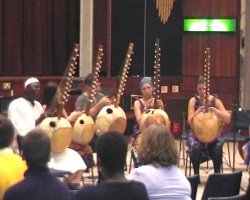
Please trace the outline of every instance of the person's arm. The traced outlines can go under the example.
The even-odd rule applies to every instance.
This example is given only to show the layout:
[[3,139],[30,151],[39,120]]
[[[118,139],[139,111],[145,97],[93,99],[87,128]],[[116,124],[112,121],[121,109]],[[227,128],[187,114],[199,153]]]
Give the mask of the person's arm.
[[190,126],[192,123],[193,118],[199,113],[202,111],[203,107],[199,107],[196,111],[195,108],[196,99],[193,97],[189,100],[188,105],[188,122]]
[[224,123],[229,124],[231,120],[231,115],[225,108],[221,100],[217,98],[215,100],[215,107],[210,107],[209,109],[216,113],[219,117],[220,118],[222,119]]
[[160,99],[158,100],[156,100],[156,106],[159,110],[160,109],[164,110],[164,104],[162,100]]
[[101,109],[105,106],[110,104],[111,102],[109,98],[105,96],[103,97],[93,106],[89,109],[89,114],[94,117],[96,116]]
[[35,100],[35,105],[36,109],[39,114],[37,117],[37,119],[35,121],[36,126],[44,119],[48,116],[46,112],[45,113],[45,108],[42,106],[40,102],[36,101]]
[[188,104],[188,117],[187,117],[189,125],[191,125],[191,123],[195,113],[195,107],[194,109],[195,102],[195,98],[192,97],[189,101]]
[[140,125],[140,122],[142,114],[141,109],[141,105],[139,101],[140,100],[136,100],[134,103],[134,112],[137,123]]
[[79,111],[75,111],[71,112],[69,116],[68,115],[66,119],[70,122],[75,122],[78,118],[78,116],[79,118],[82,113],[83,115],[83,112]]

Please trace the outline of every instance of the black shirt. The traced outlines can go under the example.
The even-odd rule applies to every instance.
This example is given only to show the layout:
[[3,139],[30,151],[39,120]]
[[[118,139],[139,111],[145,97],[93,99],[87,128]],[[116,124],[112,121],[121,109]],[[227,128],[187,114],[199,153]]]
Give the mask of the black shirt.
[[148,200],[148,197],[145,186],[141,183],[133,181],[128,181],[130,182],[116,182],[102,183],[96,186],[94,186],[86,187],[80,190],[76,195],[76,200],[106,200]]
[[51,174],[47,168],[37,168],[35,169],[28,169],[25,173],[25,178],[24,180],[9,188],[6,192],[4,198],[4,200],[68,200],[72,199],[71,194],[67,187]]

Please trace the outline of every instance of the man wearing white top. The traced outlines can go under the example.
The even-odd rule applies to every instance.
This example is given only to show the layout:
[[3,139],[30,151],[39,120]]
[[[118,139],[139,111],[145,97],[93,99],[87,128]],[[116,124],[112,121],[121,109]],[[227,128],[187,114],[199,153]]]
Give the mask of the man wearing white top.
[[30,131],[36,127],[36,123],[37,121],[41,116],[44,112],[44,110],[42,106],[36,99],[39,94],[40,90],[40,83],[38,79],[34,77],[31,77],[26,80],[24,84],[24,94],[23,96],[16,99],[11,102],[8,109],[8,118],[10,119],[14,126],[16,130],[17,136],[19,136],[19,138],[23,137]]

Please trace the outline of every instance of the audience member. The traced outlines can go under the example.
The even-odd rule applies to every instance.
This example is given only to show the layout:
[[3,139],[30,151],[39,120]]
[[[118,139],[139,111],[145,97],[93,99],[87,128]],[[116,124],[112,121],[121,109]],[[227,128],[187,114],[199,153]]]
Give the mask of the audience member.
[[151,125],[141,133],[141,140],[138,146],[138,155],[139,161],[142,165],[131,172],[130,177],[132,179],[144,183],[146,187],[149,197],[149,199],[154,200],[154,199],[161,200],[191,200],[191,188],[190,184],[180,169],[176,166],[178,161],[176,148],[174,139],[168,131],[166,126],[160,125]]
[[127,143],[124,137],[118,133],[114,132],[104,134],[97,139],[96,148],[100,171],[102,179],[101,178],[100,184],[96,186],[86,187],[79,191],[76,196],[77,200],[89,199],[94,200],[104,200],[108,199],[110,200],[114,199],[125,200],[146,200],[148,199],[146,190],[143,184],[133,181],[129,181],[125,178],[124,173],[124,168],[126,161],[127,147]]
[[71,195],[67,187],[56,178],[52,175],[47,167],[47,164],[50,158],[51,149],[50,140],[46,134],[42,130],[38,129],[35,129],[30,132],[23,139],[21,153],[23,157],[26,161],[29,169],[25,173],[25,179],[8,189],[8,190],[5,194],[4,200],[29,200],[67,200],[71,199]]
[[10,147],[11,143],[13,142],[14,136],[14,128],[10,120],[4,117],[5,116],[0,116],[0,199],[2,199],[5,192],[9,187],[15,184],[19,181],[23,179],[23,175],[26,169],[27,168],[25,163],[20,156],[14,153]]

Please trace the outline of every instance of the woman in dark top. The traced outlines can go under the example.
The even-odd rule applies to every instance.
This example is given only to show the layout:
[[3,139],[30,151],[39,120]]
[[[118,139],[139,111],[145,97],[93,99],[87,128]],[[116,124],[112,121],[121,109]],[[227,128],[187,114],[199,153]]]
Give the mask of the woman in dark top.
[[[222,150],[224,141],[220,138],[218,138],[214,141],[210,143],[206,144],[201,142],[191,133],[187,139],[187,143],[190,155],[190,158],[194,169],[194,173],[198,175],[199,171],[200,163],[206,160],[210,157],[212,159],[214,167],[214,173],[220,173],[222,162]],[[204,107],[202,99],[203,99],[205,95],[204,90],[205,85],[204,84],[204,79],[201,75],[198,80],[197,87],[197,94],[189,100],[188,105],[188,122],[191,127],[194,117],[200,113],[204,111],[205,107]],[[221,100],[213,95],[208,95],[208,109],[214,112],[223,123],[228,124],[231,118],[230,114],[225,108]]]
[[114,132],[110,132],[103,135],[99,137],[97,141],[96,148],[98,159],[101,176],[100,184],[96,186],[86,187],[79,191],[76,195],[76,200],[88,199],[95,200],[103,200],[101,199],[110,200],[114,199],[125,200],[148,200],[147,192],[143,184],[138,182],[133,181],[129,181],[125,178],[124,173],[124,168],[126,161],[127,147],[127,143],[124,137],[118,133]]

